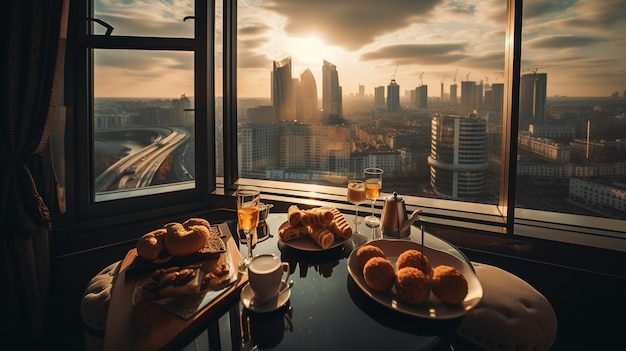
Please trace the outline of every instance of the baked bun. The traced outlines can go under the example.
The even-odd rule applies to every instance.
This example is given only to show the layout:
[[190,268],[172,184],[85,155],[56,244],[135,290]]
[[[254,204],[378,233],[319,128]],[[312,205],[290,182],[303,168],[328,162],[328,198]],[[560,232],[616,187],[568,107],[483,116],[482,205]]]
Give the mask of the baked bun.
[[145,234],[137,241],[137,254],[142,258],[157,264],[166,262],[170,260],[171,256],[165,248],[163,240],[163,236],[167,233],[166,229],[160,228]]
[[368,244],[362,246],[357,249],[356,257],[361,271],[365,268],[364,267],[368,260],[374,257],[385,257],[383,250],[376,246]]
[[404,267],[397,271],[394,284],[397,296],[403,302],[413,305],[418,305],[424,303],[428,298],[430,294],[430,288],[428,279],[422,271],[414,267]]
[[182,223],[183,227],[188,230],[192,227],[190,226],[199,225],[203,226],[210,230],[210,222],[203,218],[189,218],[189,219]]
[[440,265],[433,269],[430,283],[433,293],[442,301],[449,304],[461,304],[467,295],[468,291],[468,285],[466,280],[460,271],[453,267],[444,265]]
[[368,286],[372,289],[379,292],[387,292],[393,287],[395,278],[395,270],[391,262],[387,259],[383,257],[372,257],[366,263],[363,270],[363,276]]
[[399,255],[397,259],[396,264],[397,269],[401,269],[407,267],[412,267],[416,268],[420,270],[428,277],[432,274],[432,268],[426,255],[419,251],[414,249],[410,249],[405,251],[404,251]]
[[203,249],[210,235],[209,229],[202,225],[194,225],[187,229],[181,224],[176,222],[172,222],[165,225],[164,227],[167,232],[164,236],[164,242],[166,250],[173,256],[187,256],[196,253],[202,249]]

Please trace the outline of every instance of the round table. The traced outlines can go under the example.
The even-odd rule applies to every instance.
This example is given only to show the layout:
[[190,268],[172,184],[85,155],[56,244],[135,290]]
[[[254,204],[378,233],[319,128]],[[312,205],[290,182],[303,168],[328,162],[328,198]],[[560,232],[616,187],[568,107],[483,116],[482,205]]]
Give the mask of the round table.
[[[352,350],[397,349],[427,350],[448,343],[454,336],[457,328],[463,318],[436,320],[425,319],[408,315],[391,309],[376,302],[363,292],[348,272],[348,257],[352,251],[372,238],[380,238],[380,228],[370,228],[361,223],[358,228],[359,234],[353,235],[351,239],[333,249],[317,252],[297,250],[278,240],[278,229],[287,219],[287,213],[271,213],[257,231],[260,237],[253,247],[253,255],[264,253],[276,253],[284,261],[290,263],[290,277],[294,282],[288,302],[276,311],[260,314],[247,310],[239,303],[239,325],[244,349],[257,346],[261,349],[292,350]],[[424,241],[428,247],[446,252],[471,265],[465,255],[451,244],[428,233],[423,233]],[[421,243],[422,234],[420,229],[413,225],[410,236],[404,239]],[[246,244],[240,244],[240,251],[243,257],[247,251]],[[352,215],[347,220],[352,221]]]

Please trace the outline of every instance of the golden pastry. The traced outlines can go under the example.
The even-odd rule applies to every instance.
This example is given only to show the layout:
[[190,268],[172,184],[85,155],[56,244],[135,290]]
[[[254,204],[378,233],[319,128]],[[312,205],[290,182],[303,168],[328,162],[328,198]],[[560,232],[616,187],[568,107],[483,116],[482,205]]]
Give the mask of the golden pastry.
[[444,265],[440,265],[433,269],[433,272],[430,281],[431,288],[434,294],[443,302],[451,304],[461,304],[464,300],[468,293],[468,285],[466,280],[460,271],[453,267]]

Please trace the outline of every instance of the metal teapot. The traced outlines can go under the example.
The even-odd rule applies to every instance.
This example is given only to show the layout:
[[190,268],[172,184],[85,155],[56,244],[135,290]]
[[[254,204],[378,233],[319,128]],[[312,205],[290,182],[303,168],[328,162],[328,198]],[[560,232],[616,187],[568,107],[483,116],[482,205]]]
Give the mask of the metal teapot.
[[415,210],[408,219],[404,200],[398,196],[397,192],[393,192],[393,195],[386,198],[385,201],[381,217],[381,231],[383,235],[401,238],[408,237],[410,234],[410,227],[415,221],[421,212],[420,210]]

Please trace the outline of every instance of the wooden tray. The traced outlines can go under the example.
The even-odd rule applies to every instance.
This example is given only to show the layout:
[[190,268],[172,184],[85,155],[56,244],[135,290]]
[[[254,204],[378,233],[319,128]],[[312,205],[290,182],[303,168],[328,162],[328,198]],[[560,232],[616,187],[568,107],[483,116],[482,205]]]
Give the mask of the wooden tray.
[[[212,321],[216,319],[234,303],[238,303],[240,292],[248,280],[247,275],[238,275],[238,280],[226,289],[217,297],[188,319],[184,319],[177,315],[155,304],[150,303],[133,306],[132,299],[136,283],[147,275],[126,275],[126,270],[137,256],[136,249],[131,249],[120,263],[120,271],[112,288],[104,342],[104,349],[113,351],[128,350],[152,350],[179,349],[187,342],[207,326]],[[241,255],[226,223],[220,223],[220,228],[226,235],[225,239],[227,251],[235,265],[241,260]]]

